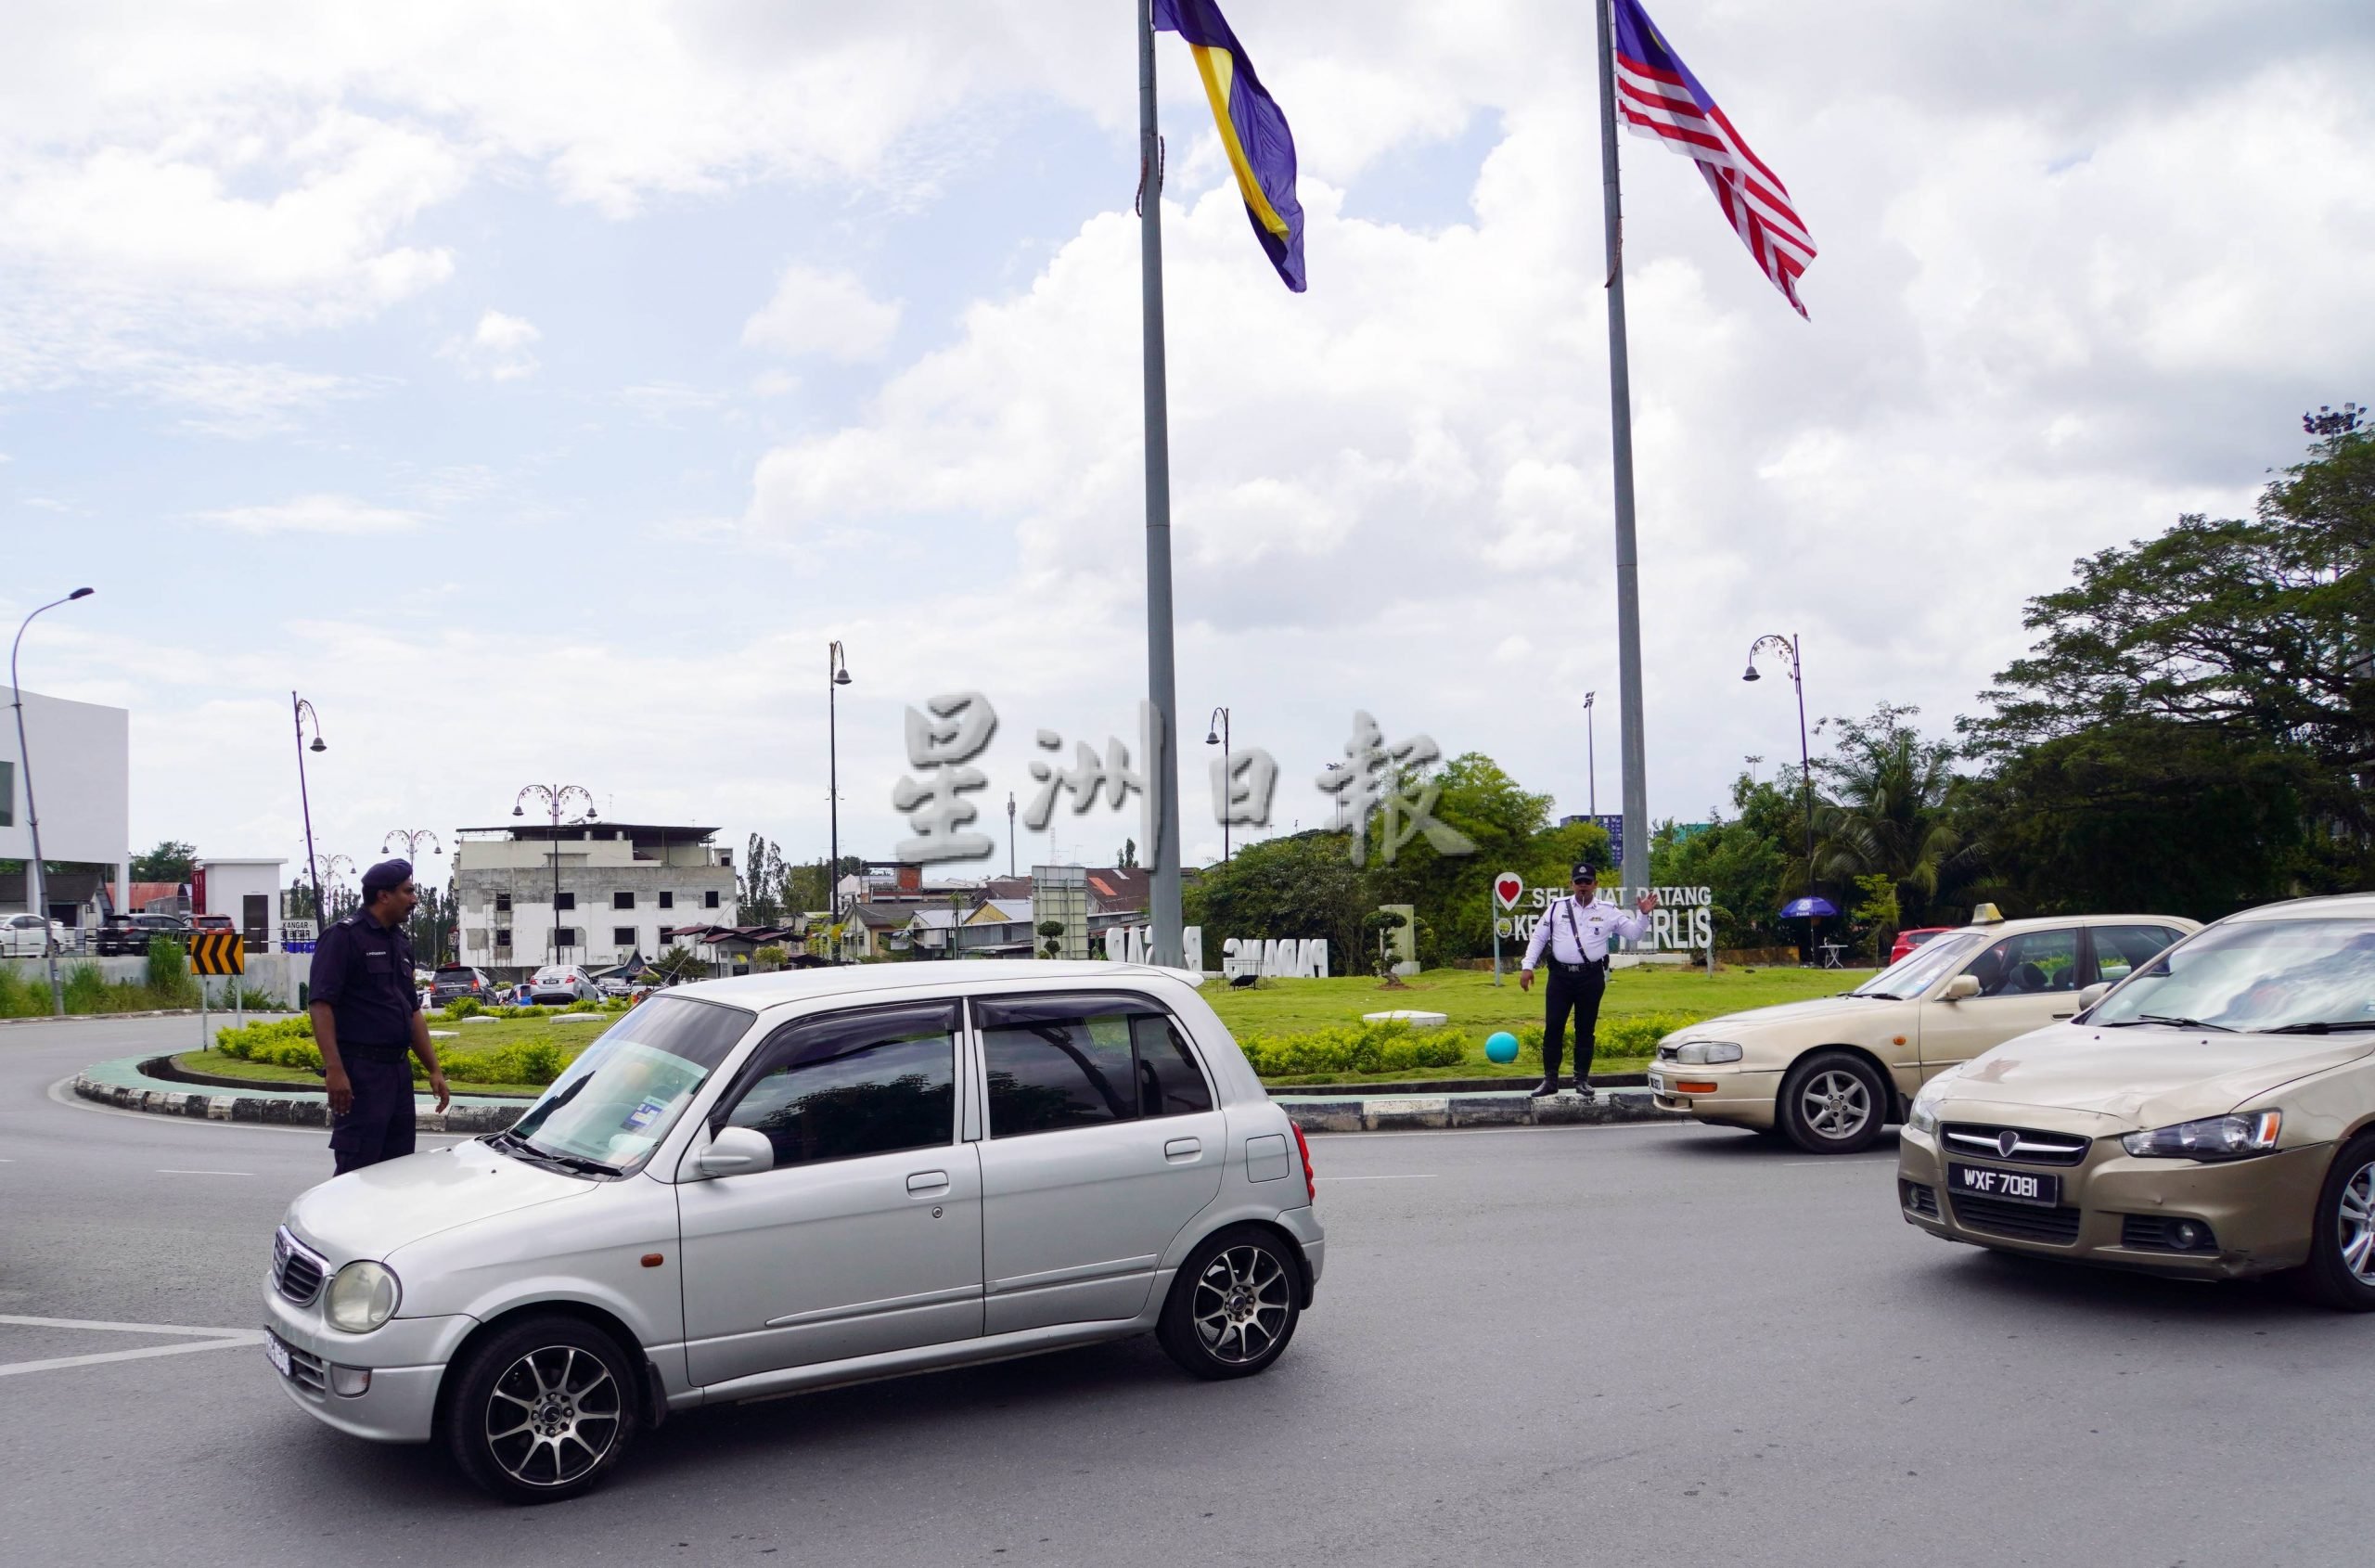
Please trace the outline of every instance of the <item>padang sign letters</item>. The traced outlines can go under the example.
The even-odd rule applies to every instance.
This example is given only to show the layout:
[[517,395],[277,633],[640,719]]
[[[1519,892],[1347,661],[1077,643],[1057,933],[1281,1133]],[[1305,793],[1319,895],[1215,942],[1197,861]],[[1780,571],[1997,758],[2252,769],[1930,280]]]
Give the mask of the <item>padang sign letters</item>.
[[[1625,945],[1633,951],[1701,951],[1713,947],[1712,889],[1707,887],[1660,887],[1653,888],[1661,906],[1650,914],[1650,929],[1645,939]],[[1496,917],[1496,934],[1526,943],[1552,903],[1561,894],[1550,888],[1534,888],[1528,896],[1532,910]],[[1607,888],[1603,893],[1622,908],[1630,909],[1637,896],[1631,889]]]

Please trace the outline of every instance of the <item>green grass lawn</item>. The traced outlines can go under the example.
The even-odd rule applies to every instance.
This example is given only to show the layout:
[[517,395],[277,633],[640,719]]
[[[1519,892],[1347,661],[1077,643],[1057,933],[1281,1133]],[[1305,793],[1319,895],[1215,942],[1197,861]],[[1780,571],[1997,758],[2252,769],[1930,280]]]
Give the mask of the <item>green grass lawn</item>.
[[[432,1015],[429,1022],[433,1043],[442,1051],[456,1047],[481,1049],[548,1043],[571,1055],[626,1014],[564,1014],[542,1018],[446,1022]],[[267,1062],[250,1062],[210,1049],[176,1054],[173,1060],[185,1070],[261,1083],[317,1087],[321,1081],[303,1070]],[[542,1086],[451,1081],[448,1086],[456,1094],[501,1093],[535,1095],[542,1092]]]
[[[1540,1056],[1528,1051],[1511,1065],[1492,1064],[1483,1054],[1483,1038],[1495,1030],[1542,1025],[1545,1012],[1541,980],[1531,993],[1520,990],[1514,971],[1496,988],[1489,972],[1439,969],[1409,978],[1402,989],[1386,989],[1370,977],[1265,981],[1244,991],[1209,981],[1201,992],[1234,1034],[1295,1034],[1357,1022],[1364,1013],[1401,1009],[1445,1013],[1446,1027],[1470,1035],[1469,1060],[1459,1065],[1388,1073],[1394,1080],[1481,1077],[1539,1078]],[[1611,971],[1601,1009],[1603,1020],[1632,1013],[1672,1012],[1700,1017],[1839,994],[1869,976],[1869,970],[1728,969],[1711,976],[1702,970],[1646,967]],[[1646,1059],[1599,1055],[1594,1071],[1630,1071]],[[1269,1081],[1278,1084],[1357,1081],[1358,1074],[1335,1073]]]

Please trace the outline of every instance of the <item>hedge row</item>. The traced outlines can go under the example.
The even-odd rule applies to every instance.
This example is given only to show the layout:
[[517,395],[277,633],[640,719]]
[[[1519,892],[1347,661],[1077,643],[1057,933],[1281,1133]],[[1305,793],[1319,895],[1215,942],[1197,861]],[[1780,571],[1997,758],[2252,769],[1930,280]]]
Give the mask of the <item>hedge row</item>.
[[1465,1035],[1440,1030],[1415,1032],[1407,1023],[1396,1021],[1349,1025],[1294,1035],[1247,1035],[1239,1041],[1248,1060],[1261,1077],[1277,1077],[1325,1073],[1378,1073],[1457,1065],[1468,1058],[1470,1043]]
[[[512,1046],[482,1048],[447,1048],[438,1052],[440,1063],[450,1083],[548,1086],[576,1053],[543,1041]],[[217,1031],[217,1047],[226,1057],[319,1074],[323,1072],[322,1055],[314,1039],[310,1017],[302,1017]],[[417,1059],[411,1063],[416,1082],[426,1082],[426,1070]]]

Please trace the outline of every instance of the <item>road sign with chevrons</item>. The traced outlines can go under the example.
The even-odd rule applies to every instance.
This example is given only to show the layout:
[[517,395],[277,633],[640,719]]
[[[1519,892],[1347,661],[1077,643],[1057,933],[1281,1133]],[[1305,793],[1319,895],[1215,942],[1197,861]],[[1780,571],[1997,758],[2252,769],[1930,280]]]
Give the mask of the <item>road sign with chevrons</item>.
[[240,932],[213,931],[195,932],[191,938],[189,955],[192,972],[199,975],[236,975],[244,973],[244,943]]

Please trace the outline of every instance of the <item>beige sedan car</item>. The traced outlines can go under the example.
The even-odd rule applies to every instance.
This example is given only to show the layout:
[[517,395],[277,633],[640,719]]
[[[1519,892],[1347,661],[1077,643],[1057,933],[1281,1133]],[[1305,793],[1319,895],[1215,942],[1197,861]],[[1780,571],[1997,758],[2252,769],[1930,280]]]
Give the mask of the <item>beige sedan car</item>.
[[1656,1105],[1713,1124],[1778,1133],[1812,1153],[1851,1153],[1868,1147],[1928,1080],[2002,1043],[2075,1014],[2085,986],[2121,979],[2200,926],[2174,917],[2107,915],[1981,921],[1937,935],[1897,964],[1839,996],[1731,1013],[1686,1027],[1662,1039],[1649,1076]]
[[1900,1140],[1898,1191],[1905,1219],[1938,1237],[2009,1252],[2217,1279],[2296,1269],[2317,1296],[2340,1308],[2375,1311],[2375,894],[2293,901],[2230,916],[2143,967],[2072,1021],[2025,1035],[1929,1082],[1915,1099]]

